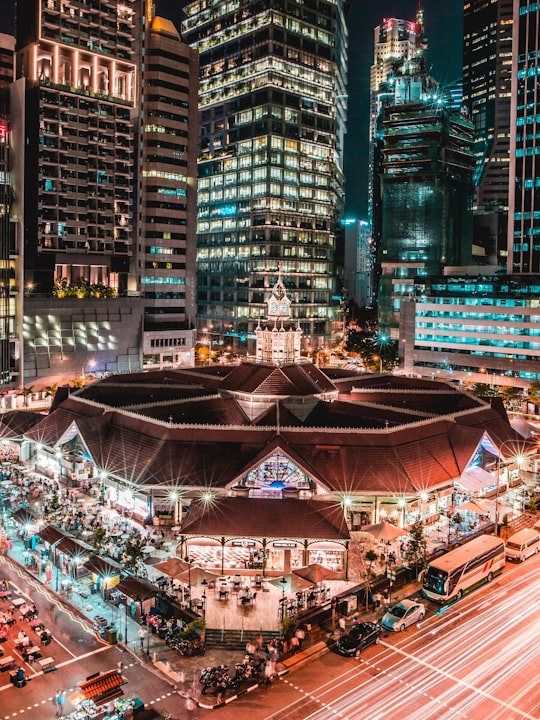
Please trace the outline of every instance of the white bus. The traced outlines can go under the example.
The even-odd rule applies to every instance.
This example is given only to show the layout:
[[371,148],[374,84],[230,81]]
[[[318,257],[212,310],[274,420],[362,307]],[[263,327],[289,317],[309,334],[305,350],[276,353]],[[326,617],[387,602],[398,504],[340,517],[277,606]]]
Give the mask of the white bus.
[[425,597],[443,604],[459,599],[465,594],[484,582],[490,582],[494,576],[502,571],[505,565],[505,546],[502,539],[488,535],[481,535],[461,546],[430,562],[425,570],[422,593]]

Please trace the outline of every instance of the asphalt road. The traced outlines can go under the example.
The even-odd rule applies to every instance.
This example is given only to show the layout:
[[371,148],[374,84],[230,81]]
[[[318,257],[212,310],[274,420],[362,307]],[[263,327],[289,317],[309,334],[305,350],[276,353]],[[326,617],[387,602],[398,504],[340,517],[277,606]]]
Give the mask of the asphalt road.
[[[184,717],[184,699],[174,692],[174,688],[142,660],[123,652],[116,646],[111,646],[100,640],[89,623],[78,616],[66,610],[48,590],[27,574],[0,558],[0,577],[8,577],[13,595],[10,600],[0,599],[0,612],[10,607],[13,599],[17,596],[35,603],[39,618],[54,637],[48,646],[40,646],[41,657],[53,657],[56,671],[43,674],[38,662],[26,663],[13,643],[20,629],[24,629],[34,644],[39,645],[39,641],[26,620],[20,620],[11,627],[8,640],[1,645],[5,656],[11,655],[18,664],[24,668],[29,680],[25,688],[16,688],[11,684],[8,670],[0,673],[0,720],[14,717],[31,720],[47,720],[55,717],[56,710],[54,698],[58,690],[64,690],[68,698],[77,691],[77,684],[95,673],[116,668],[122,662],[122,672],[126,681],[123,690],[126,697],[138,696],[148,705],[174,713],[176,717]],[[68,701],[65,707],[65,712],[73,710],[74,706]],[[200,710],[192,717],[199,717]]]
[[425,621],[400,633],[385,633],[380,644],[366,649],[359,660],[342,658],[330,653],[276,683],[267,694],[255,693],[217,711],[219,720],[253,718],[269,720],[441,720],[536,720],[540,717],[540,585],[540,555],[521,565],[507,565],[502,575],[436,615],[434,605],[430,605]]

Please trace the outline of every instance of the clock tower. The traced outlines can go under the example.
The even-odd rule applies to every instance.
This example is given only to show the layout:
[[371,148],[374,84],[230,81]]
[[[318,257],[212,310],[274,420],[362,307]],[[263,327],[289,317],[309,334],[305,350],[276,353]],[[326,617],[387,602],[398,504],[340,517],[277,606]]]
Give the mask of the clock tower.
[[267,301],[267,324],[265,328],[260,325],[256,328],[256,353],[255,360],[259,362],[266,362],[278,365],[298,363],[304,360],[300,353],[302,331],[298,324],[294,328],[291,316],[291,301],[287,295],[287,292],[282,280],[280,271],[276,282]]

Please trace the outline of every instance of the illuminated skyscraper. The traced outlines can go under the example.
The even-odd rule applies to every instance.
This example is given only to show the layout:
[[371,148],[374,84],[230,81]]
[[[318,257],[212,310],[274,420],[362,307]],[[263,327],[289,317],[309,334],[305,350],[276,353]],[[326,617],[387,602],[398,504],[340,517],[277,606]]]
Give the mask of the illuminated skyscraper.
[[15,329],[17,312],[21,313],[21,308],[17,306],[17,285],[18,251],[15,239],[15,225],[12,221],[13,192],[11,185],[11,153],[10,148],[11,122],[9,96],[8,88],[14,77],[14,61],[15,39],[12,35],[0,34],[0,385],[9,383],[16,366],[16,358],[18,354]]
[[417,22],[394,18],[384,19],[380,25],[375,28],[374,39],[374,61],[371,67],[370,82],[369,164],[368,195],[368,226],[371,236],[370,247],[372,271],[371,286],[376,289],[379,283],[380,265],[377,258],[380,249],[382,222],[381,189],[380,185],[381,173],[381,159],[382,129],[379,123],[382,109],[385,104],[392,104],[394,100],[395,81],[396,75],[403,64],[414,59],[422,36],[418,23],[422,23],[421,9],[419,9]]
[[209,326],[227,342],[242,346],[249,339],[253,348],[256,327],[266,311],[265,299],[276,281],[280,262],[289,294],[297,304],[302,332],[312,346],[322,345],[337,324],[339,304],[334,281],[335,234],[342,210],[344,190],[343,157],[346,111],[347,38],[343,0],[306,0],[301,5],[274,0],[232,3],[227,0],[195,1],[185,5],[184,38],[200,51],[200,136],[197,259],[197,314],[199,324]]
[[508,235],[508,273],[540,273],[540,175],[537,160],[540,149],[540,104],[538,98],[538,79],[540,72],[540,5],[532,0],[516,0],[514,4],[513,19],[512,88],[510,165],[511,184],[510,189]]
[[196,93],[190,89],[191,69],[197,78],[196,57],[169,22],[153,17],[153,0],[18,0],[15,80],[11,85],[13,218],[22,251],[18,287],[22,313],[17,323],[21,364],[16,383],[76,379],[93,372],[138,370],[151,355],[156,361],[189,362],[193,360],[195,176],[197,104]]
[[144,41],[141,62],[142,111],[138,130],[140,173],[140,202],[138,206],[138,282],[144,303],[144,353],[162,365],[164,361],[186,364],[193,352],[195,338],[194,323],[194,272],[195,264],[197,144],[197,97],[198,53],[180,39],[179,33],[171,21],[158,17],[151,18],[148,12],[144,25]]
[[472,117],[475,128],[474,150],[476,164],[473,178],[475,186],[475,244],[482,247],[485,254],[498,260],[501,265],[506,264],[509,159],[512,52],[512,0],[472,0],[464,5],[463,80],[463,103]]
[[419,52],[413,60],[407,62],[395,77],[393,102],[384,107],[382,113],[382,151],[381,174],[382,232],[379,256],[381,271],[379,291],[379,326],[397,338],[401,300],[412,297],[415,276],[426,276],[440,273],[445,266],[470,264],[472,242],[472,225],[471,202],[474,156],[472,151],[473,125],[467,118],[451,110],[451,105],[436,83],[425,70],[423,54]]

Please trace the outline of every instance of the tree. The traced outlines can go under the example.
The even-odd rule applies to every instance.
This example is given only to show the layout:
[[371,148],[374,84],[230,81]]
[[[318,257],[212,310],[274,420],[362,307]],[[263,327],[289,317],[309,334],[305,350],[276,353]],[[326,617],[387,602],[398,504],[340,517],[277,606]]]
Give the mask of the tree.
[[54,383],[51,385],[45,386],[44,389],[45,397],[51,397],[55,395],[57,391],[58,387],[58,383]]
[[417,577],[420,571],[423,570],[426,564],[426,560],[427,540],[425,536],[425,526],[422,519],[418,519],[411,525],[409,533],[409,540],[407,544],[406,557],[408,564],[414,566]]
[[368,579],[374,575],[372,568],[378,557],[377,553],[372,549],[366,550],[365,557],[366,561],[370,564],[368,566],[367,571]]
[[75,389],[80,389],[84,387],[84,378],[82,377],[80,378],[75,378],[70,381],[72,383],[72,387]]
[[138,573],[136,572],[144,555],[142,549],[145,543],[141,537],[137,536],[138,537],[127,539],[123,556],[124,560],[124,566],[127,571]]
[[30,398],[34,390],[34,385],[27,387],[22,387],[19,394],[24,397],[24,407],[27,408],[28,406],[29,396]]
[[95,530],[93,535],[91,539],[91,543],[98,553],[104,543],[106,538],[106,532],[105,528],[101,527],[97,527]]

